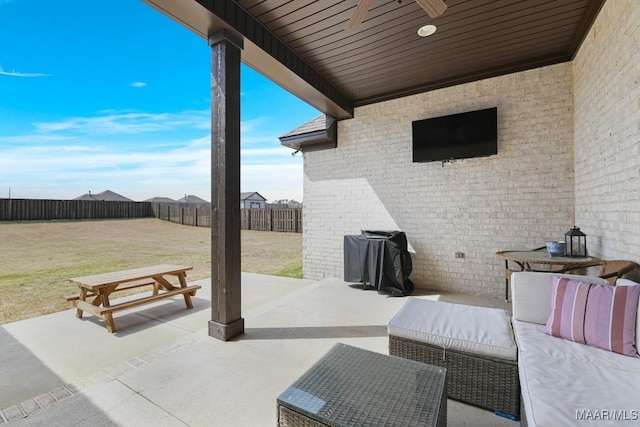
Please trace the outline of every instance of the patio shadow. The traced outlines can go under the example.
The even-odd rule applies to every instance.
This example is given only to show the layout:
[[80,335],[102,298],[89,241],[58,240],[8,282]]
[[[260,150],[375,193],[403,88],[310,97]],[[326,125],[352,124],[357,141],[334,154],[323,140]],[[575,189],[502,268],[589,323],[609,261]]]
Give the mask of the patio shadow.
[[239,336],[239,340],[264,340],[309,339],[357,338],[374,337],[387,337],[387,325],[370,325],[356,326],[334,326],[326,327],[322,326],[314,327],[309,326],[293,327],[246,328],[244,335]]
[[[41,407],[45,408],[60,401],[71,400],[82,390],[83,386],[75,382],[70,384],[65,383],[60,377],[53,372],[35,355],[3,326],[0,327],[0,380],[0,425],[4,420],[18,422],[27,415],[33,415],[42,411]],[[85,410],[99,412],[90,402],[86,402]],[[109,420],[109,416],[105,414],[103,418],[105,426]]]
[[[210,301],[202,298],[192,297],[193,309],[186,309],[183,298],[175,298],[167,299],[149,306],[142,306],[134,311],[115,312],[114,319],[116,326],[116,332],[112,335],[115,337],[125,337],[139,332],[146,329],[150,329],[157,326],[161,323],[165,324],[170,323],[172,327],[176,327],[194,331],[206,324],[206,319],[201,319],[195,314],[205,310],[210,310]],[[93,323],[104,328],[106,333],[106,326],[104,320],[98,317],[87,313],[80,321]]]

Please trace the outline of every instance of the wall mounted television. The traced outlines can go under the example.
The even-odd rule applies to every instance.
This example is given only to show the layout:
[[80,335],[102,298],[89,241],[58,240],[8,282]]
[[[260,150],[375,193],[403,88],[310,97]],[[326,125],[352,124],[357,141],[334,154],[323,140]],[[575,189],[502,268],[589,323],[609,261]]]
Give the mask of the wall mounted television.
[[427,162],[489,156],[497,154],[497,107],[420,120],[412,122],[413,154],[413,162]]

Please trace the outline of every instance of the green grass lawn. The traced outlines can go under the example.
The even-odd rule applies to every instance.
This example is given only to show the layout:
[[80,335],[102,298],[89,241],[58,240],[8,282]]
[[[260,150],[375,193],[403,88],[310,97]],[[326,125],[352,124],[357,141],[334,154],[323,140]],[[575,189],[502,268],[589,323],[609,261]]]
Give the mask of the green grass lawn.
[[[77,288],[68,282],[69,278],[158,264],[167,263],[194,266],[188,273],[188,281],[211,277],[210,241],[211,233],[209,228],[185,226],[155,219],[133,219],[129,220],[18,222],[0,222],[0,324],[68,309],[70,304],[63,297],[77,292]],[[298,278],[302,278],[302,235],[298,233],[280,233],[242,230],[242,271]]]

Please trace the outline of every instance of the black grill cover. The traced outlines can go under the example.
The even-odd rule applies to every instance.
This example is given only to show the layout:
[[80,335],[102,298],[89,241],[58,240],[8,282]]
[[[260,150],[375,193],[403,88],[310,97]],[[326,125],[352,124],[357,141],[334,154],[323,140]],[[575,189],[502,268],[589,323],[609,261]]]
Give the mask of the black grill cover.
[[402,296],[411,295],[415,285],[408,278],[412,270],[412,263],[410,255],[407,249],[407,242],[405,233],[400,231],[385,231],[365,230],[359,235],[350,235],[344,236],[344,281],[349,282],[359,282],[394,296]]

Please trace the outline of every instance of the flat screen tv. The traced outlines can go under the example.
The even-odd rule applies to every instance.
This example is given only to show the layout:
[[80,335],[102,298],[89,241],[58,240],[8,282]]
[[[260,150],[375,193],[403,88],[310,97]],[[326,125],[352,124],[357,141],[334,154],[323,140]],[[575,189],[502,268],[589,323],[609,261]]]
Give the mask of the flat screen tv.
[[497,107],[451,115],[420,120],[412,122],[413,138],[413,162],[427,162],[489,156],[497,154]]

